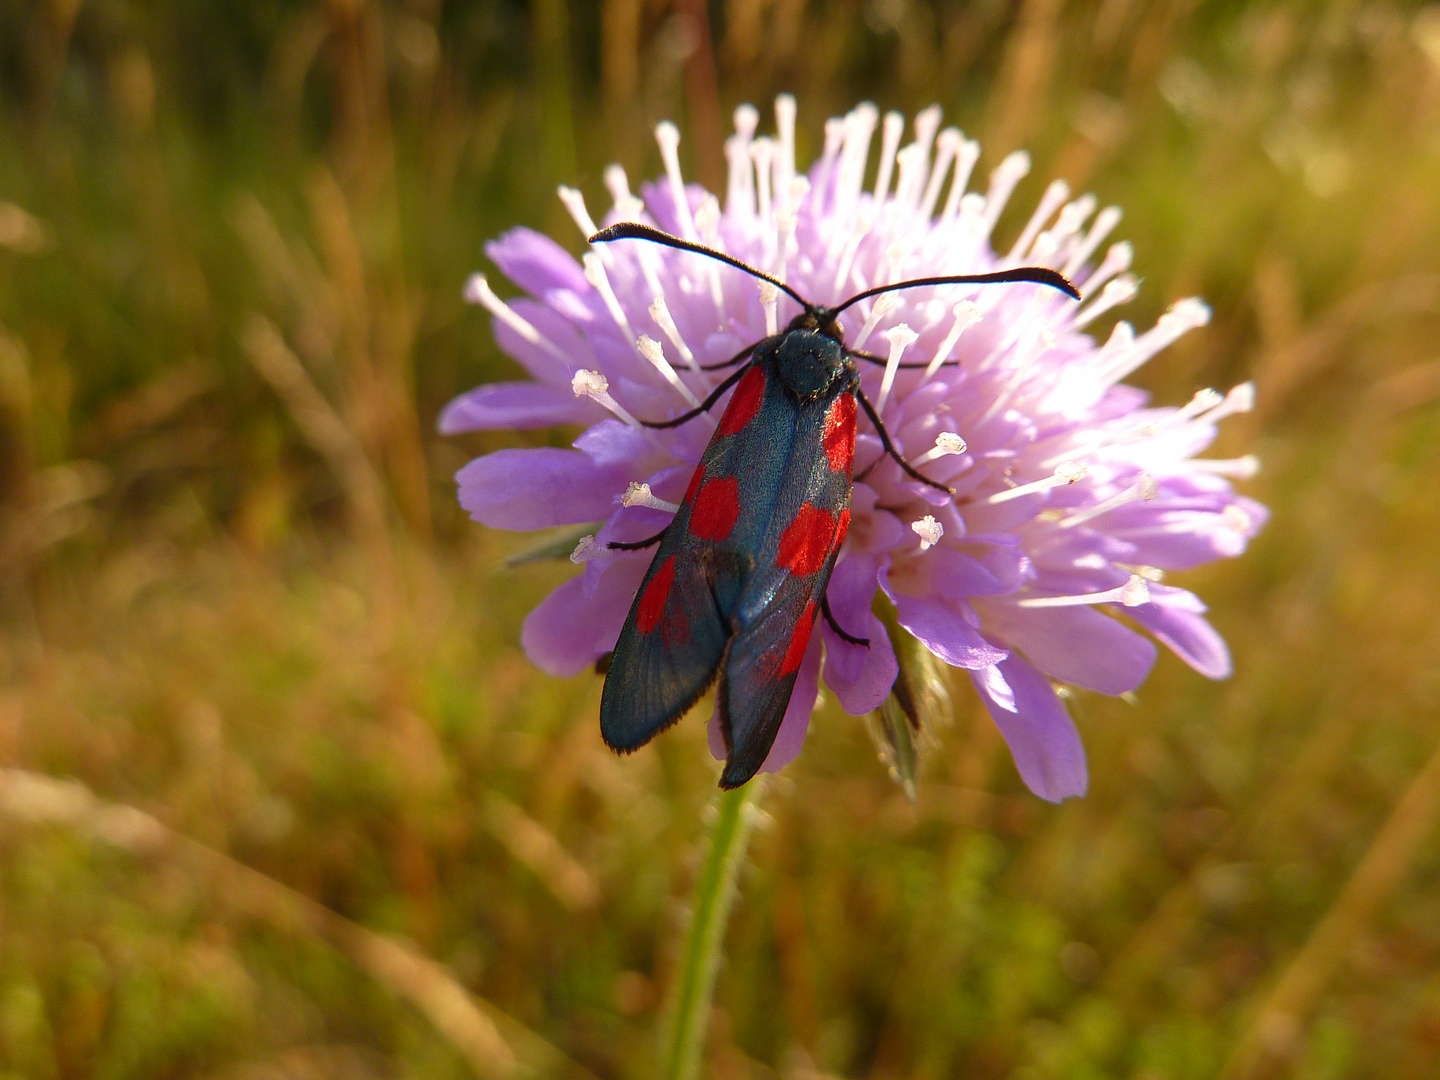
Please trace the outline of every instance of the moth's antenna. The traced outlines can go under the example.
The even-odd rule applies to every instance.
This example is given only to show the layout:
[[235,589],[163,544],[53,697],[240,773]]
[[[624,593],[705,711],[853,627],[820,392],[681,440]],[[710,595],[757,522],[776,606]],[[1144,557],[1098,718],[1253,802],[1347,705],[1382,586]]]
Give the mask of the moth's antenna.
[[850,306],[864,299],[884,293],[908,288],[949,284],[981,284],[1019,282],[1036,283],[1054,288],[1077,300],[1082,299],[1079,290],[1065,277],[1053,269],[1042,267],[1022,267],[976,275],[955,275],[921,278],[875,287],[854,295],[830,311],[835,316]]
[[656,228],[635,222],[621,222],[601,230],[588,238],[589,243],[606,243],[621,239],[643,239],[674,248],[706,256],[734,267],[775,286],[791,297],[809,312],[815,311],[816,307],[781,280],[727,254],[704,245],[684,240]]

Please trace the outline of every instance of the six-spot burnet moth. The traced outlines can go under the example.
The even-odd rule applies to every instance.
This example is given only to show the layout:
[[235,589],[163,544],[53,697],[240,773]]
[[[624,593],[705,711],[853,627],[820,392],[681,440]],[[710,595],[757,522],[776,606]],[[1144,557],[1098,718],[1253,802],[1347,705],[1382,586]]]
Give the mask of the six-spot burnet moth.
[[784,282],[726,254],[636,222],[613,225],[588,238],[592,244],[636,238],[699,254],[733,266],[785,292],[803,309],[781,333],[759,340],[719,367],[737,367],[698,407],[664,422],[641,422],[654,428],[675,427],[711,409],[732,386],[734,391],[671,523],[660,534],[636,543],[611,543],[616,549],[660,546],[638,589],[609,662],[601,703],[601,736],[615,751],[632,752],[679,719],[718,679],[718,712],[727,758],[719,785],[731,789],[751,779],[764,762],[780,728],[817,616],[823,615],[842,640],[868,645],[836,624],[825,597],[828,581],[850,521],[857,406],[865,411],[888,455],[914,480],[949,493],[950,489],[924,476],[899,453],[861,386],[855,359],[879,359],[845,347],[837,316],[859,300],[902,289],[932,285],[1025,282],[1047,285],[1080,299],[1075,287],[1054,269],[1022,267],[982,274],[928,277],[869,288],[830,309],[810,303]]

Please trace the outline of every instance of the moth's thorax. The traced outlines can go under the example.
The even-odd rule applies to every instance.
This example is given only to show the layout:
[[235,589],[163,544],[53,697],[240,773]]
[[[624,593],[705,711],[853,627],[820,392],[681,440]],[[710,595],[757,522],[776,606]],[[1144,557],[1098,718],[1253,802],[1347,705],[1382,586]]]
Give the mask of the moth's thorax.
[[847,363],[841,343],[825,333],[809,329],[790,329],[768,341],[757,351],[759,359],[778,376],[782,384],[801,401],[811,400],[823,395],[832,388],[846,369]]

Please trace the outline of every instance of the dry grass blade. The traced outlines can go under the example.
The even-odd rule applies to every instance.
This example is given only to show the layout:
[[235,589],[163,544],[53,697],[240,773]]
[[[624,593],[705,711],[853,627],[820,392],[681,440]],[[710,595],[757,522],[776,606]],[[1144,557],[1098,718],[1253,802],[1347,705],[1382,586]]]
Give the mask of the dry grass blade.
[[1345,887],[1281,976],[1249,1024],[1221,1074],[1222,1080],[1243,1080],[1257,1074],[1268,1061],[1291,1050],[1305,1020],[1345,954],[1401,880],[1440,811],[1440,747],[1437,748],[1396,805]]
[[[216,896],[236,911],[271,923],[288,932],[317,936],[340,949],[373,978],[412,1004],[453,1044],[480,1077],[510,1077],[520,1071],[520,1061],[489,1014],[499,1010],[483,1009],[439,964],[405,944],[363,928],[276,881],[208,847],[172,831],[153,816],[131,806],[104,802],[77,781],[58,780],[21,769],[0,768],[0,815],[31,825],[62,825],[141,857],[170,857],[217,884]],[[544,1048],[539,1056],[565,1062],[572,1076],[584,1072],[534,1034],[525,1031],[519,1041]],[[505,1017],[505,1027],[522,1031],[518,1023]]]
[[287,346],[279,332],[269,320],[258,314],[251,314],[242,331],[242,343],[251,362],[287,405],[297,425],[316,450],[325,458],[342,484],[357,520],[369,528],[383,528],[384,510],[382,483],[359,442],[312,381],[299,359]]
[[590,874],[568,854],[555,836],[513,803],[498,794],[490,793],[485,802],[485,826],[515,859],[535,873],[560,902],[573,911],[585,910],[594,906],[598,899],[598,890]]

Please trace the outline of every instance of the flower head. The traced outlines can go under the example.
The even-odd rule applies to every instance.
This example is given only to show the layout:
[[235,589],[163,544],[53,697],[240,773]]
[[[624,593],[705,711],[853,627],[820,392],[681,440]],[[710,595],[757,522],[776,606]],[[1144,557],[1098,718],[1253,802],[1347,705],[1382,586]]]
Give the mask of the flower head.
[[[1229,675],[1230,655],[1193,593],[1160,583],[1165,572],[1240,553],[1267,517],[1264,507],[1232,491],[1230,478],[1253,475],[1255,460],[1198,459],[1224,417],[1252,406],[1248,383],[1224,395],[1203,389],[1184,407],[1154,407],[1123,379],[1210,314],[1198,299],[1181,300],[1141,334],[1122,321],[1100,342],[1084,329],[1137,292],[1128,243],[1105,244],[1121,215],[1055,180],[1009,249],[996,248],[992,231],[1030,161],[1016,152],[996,166],[984,191],[967,191],[980,150],[930,108],[914,119],[915,140],[901,149],[903,118],[887,114],[873,184],[864,185],[878,111],[868,103],[827,124],[823,154],[806,174],[795,169],[791,98],[780,98],[778,139],[756,138],[757,111],[737,109],[725,203],[681,178],[672,124],[656,129],[668,175],[634,196],[619,165],[605,172],[613,204],[603,222],[642,221],[722,250],[775,275],[815,303],[831,305],[866,288],[911,278],[1041,264],[1062,271],[1087,294],[1082,305],[1039,285],[937,286],[880,295],[841,314],[846,346],[882,361],[861,366],[865,390],[904,456],[954,496],[912,480],[888,457],[863,417],[856,447],[852,526],[826,593],[838,624],[871,645],[850,644],[826,626],[811,639],[783,725],[765,767],[774,770],[799,753],[822,676],[844,709],[859,716],[881,705],[897,676],[897,659],[882,622],[870,611],[878,589],[894,606],[897,622],[947,664],[965,669],[1006,739],[1025,783],[1047,800],[1080,794],[1086,787],[1085,753],[1051,680],[1118,695],[1138,687],[1156,658],[1153,641],[1110,616],[1119,611],[1205,676]],[[609,548],[653,535],[668,523],[716,425],[709,416],[663,431],[639,424],[691,410],[719,381],[707,370],[786,324],[800,309],[779,290],[698,255],[635,241],[594,246],[581,265],[548,237],[518,228],[486,247],[495,264],[529,297],[503,302],[477,274],[466,295],[492,312],[499,345],[529,371],[530,380],[483,386],[453,401],[440,418],[441,431],[581,425],[572,449],[505,449],[470,462],[457,476],[462,504],[478,522],[513,530],[596,522],[570,557],[584,567],[527,618],[522,641],[533,662],[558,676],[577,673],[611,650],[653,553]],[[562,187],[561,196],[585,236],[597,229],[581,194]]]

